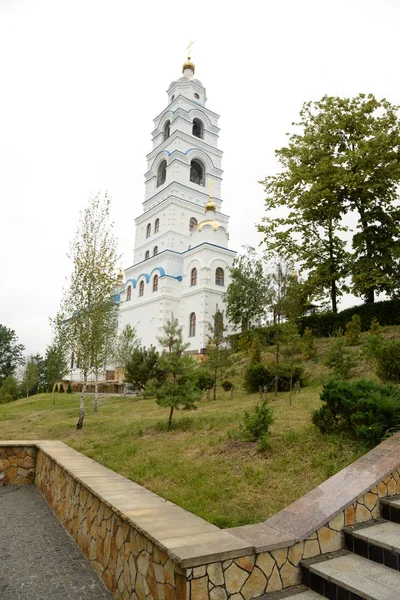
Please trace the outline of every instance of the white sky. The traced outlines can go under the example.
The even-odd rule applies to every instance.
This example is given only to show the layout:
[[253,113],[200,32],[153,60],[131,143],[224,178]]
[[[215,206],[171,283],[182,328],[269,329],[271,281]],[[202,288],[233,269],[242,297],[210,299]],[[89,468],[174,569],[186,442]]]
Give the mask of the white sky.
[[134,218],[141,213],[144,190],[145,155],[151,150],[152,119],[166,106],[168,84],[179,77],[189,39],[195,39],[192,56],[196,66],[196,76],[207,87],[208,107],[221,115],[220,147],[224,152],[223,210],[230,215],[230,247],[239,250],[244,243],[257,245],[260,238],[253,226],[262,218],[264,193],[258,181],[278,169],[273,150],[285,144],[285,133],[290,131],[304,100],[319,100],[324,94],[348,96],[369,92],[400,105],[399,70],[400,0],[248,0],[243,3],[204,0],[200,3],[121,0],[0,0],[0,260],[1,264],[0,323],[15,330],[28,352],[44,352],[52,334],[47,319],[56,313],[70,267],[67,252],[90,192],[106,188],[113,196],[113,217],[125,268],[133,262]]

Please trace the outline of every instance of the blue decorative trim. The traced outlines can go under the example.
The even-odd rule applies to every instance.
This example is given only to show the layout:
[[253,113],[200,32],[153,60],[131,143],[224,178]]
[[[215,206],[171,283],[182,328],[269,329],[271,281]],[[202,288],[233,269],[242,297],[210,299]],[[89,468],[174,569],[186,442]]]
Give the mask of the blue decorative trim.
[[193,147],[191,148],[190,148],[186,151],[183,153],[187,156],[189,152],[193,150],[201,153],[205,154],[210,161],[214,169],[215,167],[214,163],[213,161],[209,155],[203,150],[199,148]]
[[165,153],[166,153],[168,157],[171,155],[171,152],[166,149],[164,149],[157,153],[157,154],[154,158],[151,166],[149,170],[150,171],[152,170],[154,163],[160,154]]
[[163,267],[154,267],[150,273],[150,277],[154,272],[158,270],[160,274],[161,277],[165,276],[165,271]]

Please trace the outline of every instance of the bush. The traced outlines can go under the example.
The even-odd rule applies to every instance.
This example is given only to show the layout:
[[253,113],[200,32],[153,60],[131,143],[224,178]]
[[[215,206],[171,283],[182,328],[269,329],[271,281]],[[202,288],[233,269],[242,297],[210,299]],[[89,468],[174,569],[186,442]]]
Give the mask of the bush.
[[71,384],[69,383],[68,382],[67,393],[69,394],[73,393],[72,392]]
[[61,383],[59,387],[59,393],[64,393],[65,389],[64,391],[64,387],[62,383]]
[[197,371],[194,376],[195,386],[198,389],[204,391],[212,388],[214,384],[214,380],[208,372],[204,371]]
[[252,412],[245,411],[244,416],[244,423],[239,427],[248,441],[258,441],[264,438],[268,433],[269,427],[273,422],[272,410],[270,409],[266,400],[256,406]]
[[346,330],[345,334],[349,344],[351,345],[355,345],[359,344],[360,340],[361,328],[361,320],[359,314],[354,314],[351,319],[346,325]]
[[313,413],[312,422],[324,433],[334,433],[345,432],[362,441],[369,446],[373,446],[380,442],[388,431],[398,428],[400,421],[400,390],[391,385],[383,386],[375,382],[367,380],[362,380],[357,382],[331,381],[325,385],[321,393],[321,399],[325,404]]
[[370,327],[369,332],[372,335],[378,335],[381,333],[382,329],[376,317],[373,317]]
[[380,379],[397,383],[400,383],[400,341],[396,340],[385,342],[383,342],[377,345],[375,352],[376,373]]
[[326,356],[325,361],[326,366],[330,367],[335,375],[340,378],[345,379],[349,379],[352,370],[356,363],[355,359],[351,351],[347,347],[347,342],[345,337],[343,337],[342,333],[339,329],[337,337],[334,340]]
[[260,339],[258,336],[253,339],[251,346],[250,353],[250,360],[252,363],[257,364],[261,362],[261,344]]
[[19,388],[18,383],[14,377],[9,376],[4,379],[2,384],[0,388],[0,403],[7,403],[13,401],[17,399],[19,394]]
[[[276,366],[272,364],[270,365],[263,365],[250,363],[246,369],[244,377],[244,386],[246,390],[251,393],[258,392],[260,388],[268,387],[272,387],[275,380]],[[280,363],[278,370],[278,391],[290,391],[290,376],[291,368],[290,364],[284,363]],[[304,382],[304,369],[300,366],[293,366],[293,384],[299,381],[303,387]]]
[[316,357],[315,339],[313,335],[312,330],[307,326],[304,331],[302,338],[303,345],[305,357],[309,359]]
[[229,380],[224,380],[221,384],[221,385],[225,392],[226,391],[230,391],[234,387],[232,382],[228,381]]

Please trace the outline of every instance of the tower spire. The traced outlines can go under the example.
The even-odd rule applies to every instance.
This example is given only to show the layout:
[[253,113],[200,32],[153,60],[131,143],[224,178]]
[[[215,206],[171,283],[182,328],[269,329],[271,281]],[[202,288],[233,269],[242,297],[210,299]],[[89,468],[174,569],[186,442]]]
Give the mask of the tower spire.
[[193,62],[191,60],[191,48],[194,43],[195,42],[190,40],[188,45],[186,49],[187,51],[187,59],[184,63],[182,68],[182,72],[184,76],[188,77],[189,79],[193,79],[194,74],[195,70],[195,66]]

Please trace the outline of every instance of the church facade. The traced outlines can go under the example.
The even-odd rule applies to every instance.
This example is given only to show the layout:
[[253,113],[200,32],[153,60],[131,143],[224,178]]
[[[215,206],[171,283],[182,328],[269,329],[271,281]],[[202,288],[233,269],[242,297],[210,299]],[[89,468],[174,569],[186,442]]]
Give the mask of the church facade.
[[[142,214],[135,219],[134,263],[124,271],[124,283],[121,291],[118,326],[120,331],[129,323],[136,330],[143,346],[158,345],[157,337],[161,335],[163,326],[172,316],[177,318],[182,329],[184,342],[189,344],[188,351],[195,354],[204,352],[218,310],[224,316],[223,297],[229,283],[229,271],[236,253],[228,248],[228,216],[222,212],[222,152],[218,148],[218,115],[206,107],[206,91],[201,82],[194,78],[195,66],[189,59],[183,64],[182,77],[169,86],[167,107],[154,119],[154,129],[152,133],[153,148],[147,156],[147,171],[145,175],[145,195]],[[225,316],[223,324],[231,331]]]

